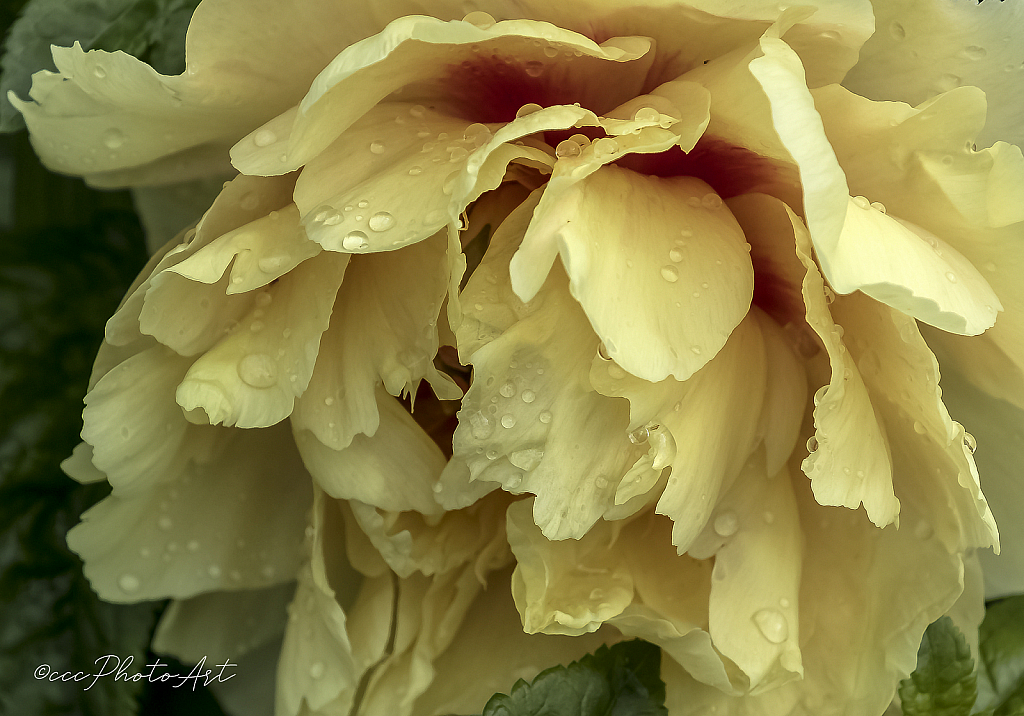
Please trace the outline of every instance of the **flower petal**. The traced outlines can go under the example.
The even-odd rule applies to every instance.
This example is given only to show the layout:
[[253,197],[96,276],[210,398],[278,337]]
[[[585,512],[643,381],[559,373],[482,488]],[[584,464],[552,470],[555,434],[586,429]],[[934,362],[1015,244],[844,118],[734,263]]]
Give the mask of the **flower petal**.
[[176,398],[179,405],[203,422],[244,428],[269,426],[281,421],[292,412],[295,397],[304,393],[312,375],[322,333],[327,329],[332,307],[348,262],[348,256],[327,254],[306,261],[280,278],[274,286],[258,294],[243,322],[193,364],[177,389]]
[[[627,403],[599,395],[590,387],[585,370],[599,345],[577,303],[569,295],[559,270],[553,271],[544,289],[531,304],[523,304],[512,291],[508,273],[508,260],[527,225],[537,199],[536,195],[516,209],[496,231],[484,258],[467,285],[461,299],[467,316],[458,330],[460,347],[475,351],[466,359],[474,365],[474,381],[464,397],[454,441],[455,459],[467,462],[473,479],[498,482],[514,494],[536,493],[535,519],[550,539],[579,538],[612,504],[617,481],[640,456],[626,438]],[[600,452],[588,449],[591,443],[605,446]]]
[[238,660],[242,656],[265,644],[275,642],[283,633],[287,617],[286,608],[295,593],[295,583],[286,582],[270,588],[238,591],[216,591],[198,595],[189,599],[172,601],[162,615],[153,637],[152,649],[157,652],[170,654],[187,663],[196,663],[205,658],[209,665]]
[[173,472],[143,490],[118,490],[83,515],[83,521],[68,533],[68,544],[85,562],[84,572],[101,598],[115,602],[134,602],[147,599],[184,598],[209,590],[265,587],[293,577],[299,565],[301,536],[311,498],[302,481],[308,479],[286,427],[247,432],[189,426],[189,442],[173,443],[177,448]]
[[[440,87],[458,85],[460,78],[450,76],[462,62],[475,63],[479,57],[509,56],[516,72],[530,79],[525,68],[542,73],[548,65],[558,64],[544,50],[580,52],[569,72],[582,79],[580,95],[546,104],[570,104],[575,101],[599,111],[637,95],[650,64],[650,42],[643,38],[612,38],[600,46],[583,36],[543,23],[527,20],[504,21],[485,28],[463,21],[446,22],[423,16],[409,16],[392,21],[380,34],[349,46],[317,76],[300,105],[296,120],[287,135],[252,133],[232,148],[232,164],[247,174],[278,174],[297,169],[322,151],[363,114],[394,91],[406,85],[446,80]],[[617,63],[623,66],[615,83],[605,82],[605,73]],[[540,46],[522,40],[541,39]]]
[[424,514],[438,513],[442,510],[433,499],[432,487],[444,466],[444,458],[440,450],[397,400],[378,387],[376,393],[379,426],[372,436],[358,433],[346,448],[337,451],[324,444],[310,431],[301,429],[293,423],[296,443],[305,464],[319,485],[332,497],[357,500],[394,512],[414,510]]
[[447,237],[441,234],[398,251],[353,257],[337,295],[329,328],[324,333],[315,371],[304,393],[296,400],[293,421],[296,430],[308,430],[329,449],[342,450],[360,433],[372,436],[378,425],[375,386],[382,382],[391,395],[413,395],[421,379],[427,379],[441,399],[456,399],[462,392],[431,363],[438,349],[437,320],[448,283]]
[[981,146],[988,146],[998,139],[1024,146],[1024,133],[1020,128],[1024,119],[1024,107],[1019,98],[1019,79],[1024,53],[1020,44],[1011,40],[1024,26],[1024,10],[1014,3],[986,3],[911,2],[903,1],[874,2],[878,31],[863,45],[859,61],[843,81],[844,85],[858,94],[874,100],[893,100],[917,104],[960,85],[973,85],[983,90],[989,101],[989,120],[978,140]]
[[535,220],[556,235],[572,293],[580,303],[610,356],[629,373],[654,382],[671,375],[685,381],[713,357],[746,313],[753,290],[753,275],[742,231],[714,191],[700,180],[684,177],[665,179],[645,176],[626,170],[606,166],[559,196],[557,204],[539,207]]

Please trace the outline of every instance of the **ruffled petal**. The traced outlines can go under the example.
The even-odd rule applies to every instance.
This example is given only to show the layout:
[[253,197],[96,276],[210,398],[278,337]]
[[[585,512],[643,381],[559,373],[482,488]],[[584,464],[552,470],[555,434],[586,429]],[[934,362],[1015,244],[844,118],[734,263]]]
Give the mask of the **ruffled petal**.
[[920,320],[950,332],[965,335],[977,335],[992,326],[1002,305],[984,277],[965,257],[947,244],[924,230],[889,216],[861,196],[850,200],[842,233],[832,257],[834,269],[831,284],[836,292],[846,294],[857,290]]
[[293,423],[296,444],[305,464],[316,481],[327,493],[336,498],[357,500],[390,511],[414,510],[424,514],[439,513],[441,509],[434,500],[432,488],[444,466],[444,457],[440,450],[397,400],[381,388],[376,389],[376,407],[379,417],[379,426],[372,436],[357,434],[346,448],[336,450],[322,443],[311,431],[301,429]]
[[198,595],[188,600],[174,600],[164,612],[154,634],[151,648],[157,652],[170,654],[187,663],[197,663],[205,657],[208,666],[237,660],[265,644],[277,642],[283,633],[287,617],[286,608],[295,593],[295,583],[287,582],[270,588],[239,591],[216,591]]
[[[299,566],[302,533],[310,500],[308,478],[286,427],[246,432],[189,426],[188,441],[174,443],[178,451],[168,473],[143,490],[120,490],[116,485],[113,494],[86,512],[81,523],[68,532],[68,544],[85,562],[84,572],[102,599],[115,602],[134,602],[147,599],[186,598],[205,591],[265,587],[292,578]],[[154,438],[149,445],[162,444]]]
[[[948,92],[916,108],[894,103],[873,103],[838,87],[818,89],[814,95],[830,139],[849,177],[851,190],[884,204],[889,214],[929,231],[938,250],[942,241],[980,270],[1005,309],[992,328],[978,338],[938,337],[948,355],[971,381],[997,397],[1004,397],[1024,407],[1024,298],[1018,270],[1024,263],[1020,239],[1024,216],[1024,160],[1019,149],[1002,143],[976,153],[970,148],[983,124],[984,99],[976,89],[963,88]],[[863,140],[852,142],[848,139],[855,130]]]
[[916,2],[886,0],[874,3],[877,31],[863,46],[859,61],[843,81],[844,85],[858,94],[874,100],[893,100],[916,104],[961,85],[973,85],[983,90],[988,100],[989,114],[985,129],[978,137],[980,146],[988,146],[998,139],[1024,146],[1024,104],[1020,100],[1020,79],[1024,58],[1024,48],[1013,40],[1024,26],[1024,10],[1014,3],[950,3],[938,1]]
[[391,395],[413,395],[421,379],[427,379],[441,399],[459,398],[461,392],[449,378],[436,370],[432,362],[438,347],[437,320],[448,284],[448,264],[446,236],[441,234],[398,251],[352,257],[336,299],[329,327],[324,335],[313,375],[304,393],[296,400],[293,421],[296,431],[310,431],[320,443],[335,451],[347,447],[357,434],[374,435],[378,424],[376,386],[382,383]]
[[[511,493],[536,493],[535,518],[549,539],[579,538],[611,505],[618,480],[641,455],[627,440],[627,403],[597,394],[590,386],[585,371],[599,344],[577,303],[568,294],[563,273],[553,271],[544,289],[531,304],[523,304],[511,290],[507,263],[526,227],[537,200],[537,195],[517,208],[495,233],[483,261],[472,276],[461,298],[467,316],[458,330],[460,348],[473,351],[466,359],[474,365],[474,380],[464,399],[454,440],[455,459],[467,462],[473,479],[498,482]],[[595,452],[588,446],[600,444],[604,449]]]
[[[717,195],[703,182],[689,178],[659,179],[608,166],[575,185],[552,206],[540,207],[536,219],[555,231],[574,297],[579,301],[610,356],[626,370],[646,380],[659,381],[670,375],[685,381],[717,353],[749,307],[753,286],[753,273],[742,232]],[[610,237],[616,240],[599,242],[596,237]]]
[[[802,291],[806,309],[806,323],[825,347],[831,372],[826,386],[819,387],[814,396],[814,416],[815,434],[808,444],[809,456],[803,461],[802,468],[810,479],[815,498],[822,504],[856,509],[863,503],[868,516],[879,527],[898,520],[900,505],[892,487],[892,460],[887,436],[873,405],[862,375],[863,366],[853,360],[843,339],[843,328],[835,323],[830,312],[824,282],[811,253],[811,240],[800,219],[790,212],[790,218],[797,255],[806,268]],[[818,350],[818,342],[810,338],[814,351]]]
[[[397,19],[376,36],[349,46],[317,76],[299,107],[294,123],[285,123],[286,134],[270,129],[255,131],[232,148],[232,162],[247,174],[278,174],[297,169],[322,151],[369,109],[398,89],[417,82],[424,100],[458,103],[460,85],[475,93],[480,83],[470,69],[483,58],[496,55],[505,72],[541,77],[549,65],[558,65],[557,55],[564,50],[582,53],[568,69],[581,86],[568,101],[552,101],[545,104],[571,104],[574,100],[599,112],[638,94],[650,64],[650,42],[643,38],[612,38],[599,46],[584,36],[531,20],[506,21],[481,27],[465,21],[444,22],[429,17],[413,16]],[[606,72],[620,63],[623,68],[614,82],[606,82]],[[423,83],[438,83],[434,94],[424,94]],[[470,64],[463,78],[459,74],[463,61]],[[556,60],[544,51],[554,47]],[[472,116],[473,96],[467,98]],[[541,43],[524,42],[536,38]],[[490,121],[485,115],[475,118]]]
[[1024,434],[1024,412],[1008,402],[991,396],[972,385],[961,372],[949,369],[944,352],[936,351],[943,370],[941,384],[943,401],[953,416],[971,429],[971,437],[963,436],[971,446],[977,446],[974,456],[983,487],[999,529],[999,555],[986,550],[979,552],[983,568],[986,599],[995,599],[1024,591],[1024,527],[1016,517],[1016,507],[1024,497],[1024,484],[1020,479],[1020,447]]
[[304,262],[278,280],[274,286],[258,294],[253,301],[253,308],[230,333],[192,365],[176,391],[176,402],[199,421],[244,428],[270,426],[291,414],[295,398],[304,392],[312,376],[322,334],[327,329],[332,308],[348,262],[348,256],[326,254]]

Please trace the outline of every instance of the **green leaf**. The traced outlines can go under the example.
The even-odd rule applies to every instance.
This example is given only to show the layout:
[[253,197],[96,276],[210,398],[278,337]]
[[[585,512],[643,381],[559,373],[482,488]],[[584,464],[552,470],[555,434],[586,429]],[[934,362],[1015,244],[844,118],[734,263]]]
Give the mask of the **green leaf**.
[[899,692],[904,716],[969,716],[977,695],[976,676],[974,672],[974,662],[964,636],[948,616],[943,616],[926,629],[919,651],[917,667],[910,677],[899,684]]
[[107,493],[106,485],[79,485],[65,476],[58,466],[78,441],[83,394],[104,323],[145,258],[140,230],[126,194],[97,194],[86,189],[82,182],[46,173],[31,154],[24,134],[0,141],[0,155],[13,170],[18,192],[12,204],[17,214],[4,214],[0,248],[4,259],[0,269],[0,410],[0,713],[119,716],[136,713],[135,697],[141,685],[104,677],[86,692],[84,685],[34,678],[37,672],[92,671],[95,660],[109,654],[143,660],[159,603],[121,607],[98,601],[81,573],[79,560],[65,547],[64,536],[82,511]]
[[664,683],[660,679],[660,647],[640,640],[634,640],[609,647],[603,646],[596,652],[566,666],[557,666],[541,672],[530,685],[522,679],[513,686],[510,695],[495,694],[484,707],[483,716],[666,716]]
[[122,50],[148,62],[158,71],[165,74],[176,74],[184,71],[184,39],[187,26],[199,0],[29,0],[20,16],[12,25],[4,45],[4,54],[0,62],[0,132],[15,131],[24,127],[22,117],[7,100],[7,93],[12,90],[23,99],[28,96],[32,74],[41,70],[56,70],[50,51],[50,45],[71,46],[77,41],[86,49]]
[[977,707],[989,710],[995,716],[1024,716],[1024,595],[1001,600],[988,608],[980,630],[978,689]]

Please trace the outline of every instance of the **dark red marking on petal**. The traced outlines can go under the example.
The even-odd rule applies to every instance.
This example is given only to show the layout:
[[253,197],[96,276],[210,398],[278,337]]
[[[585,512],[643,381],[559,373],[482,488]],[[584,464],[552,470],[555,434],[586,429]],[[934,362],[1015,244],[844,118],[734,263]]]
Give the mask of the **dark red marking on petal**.
[[704,135],[689,153],[684,152],[678,146],[657,154],[630,154],[616,161],[617,165],[647,175],[663,177],[690,176],[703,180],[723,198],[756,192],[775,194],[771,189],[785,179],[785,169],[776,161],[760,155],[748,149],[734,145],[713,136]]

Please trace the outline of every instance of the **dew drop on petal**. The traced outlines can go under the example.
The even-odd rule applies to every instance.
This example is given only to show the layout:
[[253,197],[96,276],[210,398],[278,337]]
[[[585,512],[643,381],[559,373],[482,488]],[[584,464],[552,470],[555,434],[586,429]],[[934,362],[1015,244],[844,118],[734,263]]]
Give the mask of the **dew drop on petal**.
[[571,139],[567,139],[560,142],[555,148],[555,155],[559,158],[568,158],[577,156],[581,153],[581,149],[580,145]]
[[532,403],[536,398],[536,393],[532,390],[526,389],[528,390],[524,390],[521,396],[523,402],[528,403]]
[[369,245],[366,234],[360,231],[351,231],[342,239],[342,247],[348,251],[354,251],[366,249]]
[[482,440],[488,438],[493,432],[493,425],[490,419],[481,412],[477,412],[469,417],[470,430],[473,437],[478,440]]
[[408,171],[409,176],[416,176],[422,173],[423,169],[419,166],[412,166]]
[[913,425],[913,430],[914,428],[915,433],[922,435],[926,433],[926,429],[924,425],[919,421],[915,421]]
[[425,113],[425,107],[422,105],[415,105],[409,109],[410,115],[415,118],[422,118]]
[[501,424],[504,428],[509,429],[514,427],[516,423],[516,419],[514,415],[510,414],[506,414],[500,420]]
[[394,227],[396,223],[395,219],[389,212],[377,212],[370,217],[368,221],[368,225],[371,230],[375,232],[381,232],[386,231]]
[[482,11],[476,11],[468,13],[463,19],[463,22],[471,24],[480,29],[484,30],[489,29],[495,25],[496,23],[495,19],[489,14]]
[[112,128],[103,133],[103,145],[109,149],[116,149],[120,147],[124,144],[125,139],[124,135],[120,130]]
[[528,103],[521,106],[516,112],[516,118],[520,118],[534,113],[543,109],[540,104],[532,103]]
[[118,580],[118,586],[123,592],[131,594],[137,591],[141,586],[138,578],[132,574],[126,573],[120,576]]
[[679,277],[679,270],[674,266],[666,265],[661,268],[660,273],[663,279],[668,282],[673,283],[677,281]]
[[207,574],[212,578],[216,579],[221,576],[221,570],[219,566],[215,565],[211,565],[207,570]]
[[679,248],[674,248],[670,250],[668,255],[670,260],[676,263],[678,263],[682,261],[684,257],[682,252]]
[[973,45],[965,47],[961,54],[966,58],[972,60],[979,60],[983,58],[987,55],[987,51],[982,47]]
[[315,679],[319,679],[324,675],[325,669],[324,664],[318,661],[313,663],[310,667],[309,672],[311,678]]
[[269,388],[277,383],[277,368],[276,363],[272,357],[265,353],[253,353],[242,358],[237,367],[238,374],[242,381],[253,388]]
[[541,412],[538,416],[539,421],[544,424],[549,424],[552,419],[552,415],[550,411],[544,411]]
[[972,434],[965,432],[963,439],[964,444],[971,454],[974,454],[977,448],[977,444],[976,440]]
[[525,73],[529,76],[534,78],[539,77],[544,73],[545,69],[544,63],[537,61],[527,61],[524,66]]
[[516,393],[516,389],[514,384],[510,381],[506,382],[500,387],[499,392],[501,395],[507,398],[513,397]]
[[769,642],[777,644],[784,642],[788,637],[789,632],[788,628],[788,624],[784,615],[776,609],[761,609],[753,615],[753,619],[760,632]]
[[171,518],[167,516],[161,516],[157,522],[159,528],[166,531],[171,529],[173,526],[173,522]]
[[906,37],[906,30],[899,22],[893,21],[889,27],[890,34],[895,40],[900,41],[904,40]]
[[853,203],[860,208],[865,210],[869,209],[871,205],[868,199],[862,196],[857,196],[852,199]]
[[946,272],[945,276],[947,280],[951,283],[957,283],[957,279],[956,275],[952,272]]
[[384,142],[380,140],[376,140],[370,143],[369,148],[371,152],[376,155],[381,155],[385,153],[386,149]]
[[273,131],[266,129],[261,129],[254,135],[253,142],[258,147],[265,147],[275,143],[277,140],[277,136]]
[[722,207],[723,203],[721,197],[714,193],[707,193],[701,200],[701,205],[708,210],[716,210]]
[[716,517],[713,524],[714,531],[720,536],[725,537],[731,536],[737,532],[739,527],[739,521],[735,512],[730,510],[723,512]]
[[106,71],[101,65],[96,65],[93,70],[94,76],[99,79],[104,79],[107,75]]

